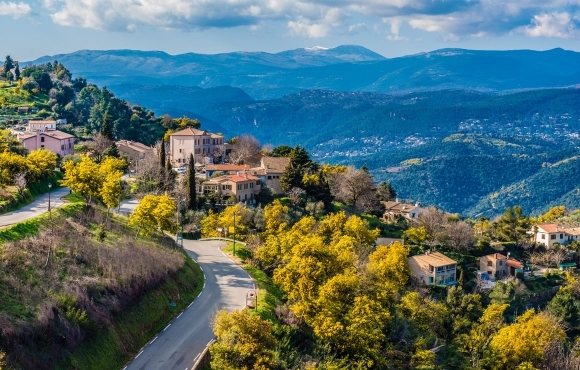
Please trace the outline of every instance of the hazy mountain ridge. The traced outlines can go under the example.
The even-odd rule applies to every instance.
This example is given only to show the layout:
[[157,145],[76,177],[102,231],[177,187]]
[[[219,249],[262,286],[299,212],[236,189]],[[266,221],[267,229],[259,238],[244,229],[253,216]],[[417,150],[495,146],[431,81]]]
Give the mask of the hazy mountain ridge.
[[558,49],[543,51],[518,50],[512,51],[485,51],[454,49],[445,49],[408,56],[387,59],[363,47],[344,45],[332,49],[316,48],[297,49],[274,54],[259,52],[239,52],[208,55],[191,53],[176,55],[155,51],[150,52],[127,50],[95,51],[86,50],[53,56],[47,56],[37,59],[32,63],[45,63],[56,59],[62,62],[76,75],[83,75],[99,85],[107,85],[129,83],[141,83],[151,85],[178,85],[208,87],[231,86],[241,88],[255,99],[272,99],[304,90],[319,89],[339,91],[399,92],[451,89],[466,89],[484,91],[499,91],[571,86],[580,83],[580,53]]

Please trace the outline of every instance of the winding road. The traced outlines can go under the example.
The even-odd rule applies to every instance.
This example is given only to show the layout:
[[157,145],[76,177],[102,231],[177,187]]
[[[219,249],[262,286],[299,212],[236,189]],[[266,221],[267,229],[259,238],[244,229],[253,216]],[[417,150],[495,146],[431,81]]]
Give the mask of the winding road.
[[[22,222],[42,214],[48,211],[48,203],[49,195],[46,193],[36,197],[36,199],[29,204],[9,213],[0,215],[0,227],[2,227]],[[67,188],[59,188],[52,191],[50,195],[51,201],[51,209],[55,209],[66,203],[62,198],[71,191]]]
[[217,310],[223,309],[230,311],[243,308],[247,291],[254,288],[254,284],[247,272],[237,265],[219,249],[225,243],[220,241],[202,241],[184,240],[184,248],[189,256],[197,262],[204,272],[205,281],[203,290],[195,300],[161,332],[145,346],[142,351],[122,370],[150,369],[154,370],[163,369],[190,370],[200,354],[214,337],[210,324]]

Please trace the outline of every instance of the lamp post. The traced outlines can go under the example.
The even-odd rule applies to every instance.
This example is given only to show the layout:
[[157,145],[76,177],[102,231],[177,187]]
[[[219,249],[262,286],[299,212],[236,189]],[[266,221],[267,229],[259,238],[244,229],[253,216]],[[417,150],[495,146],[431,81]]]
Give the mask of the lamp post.
[[235,210],[233,214],[234,218],[234,221],[233,226],[234,230],[233,235],[233,254],[235,259],[236,253],[236,215]]

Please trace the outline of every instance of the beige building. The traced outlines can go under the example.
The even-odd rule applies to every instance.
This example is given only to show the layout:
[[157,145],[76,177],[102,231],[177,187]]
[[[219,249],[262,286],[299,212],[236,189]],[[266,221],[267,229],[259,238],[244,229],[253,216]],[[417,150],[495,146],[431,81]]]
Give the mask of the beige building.
[[63,157],[70,154],[74,154],[74,136],[56,129],[56,121],[29,121],[28,127],[26,132],[21,132],[17,133],[17,139],[30,151],[31,151],[43,148]]
[[290,158],[286,157],[262,157],[260,161],[260,166],[249,169],[252,175],[260,177],[263,186],[267,186],[273,189],[275,194],[281,194],[283,193],[280,182],[281,177],[287,166],[290,166]]
[[153,157],[157,154],[155,148],[146,145],[138,142],[127,140],[120,140],[115,143],[119,152],[120,153],[130,159],[135,164],[140,162],[149,157]]
[[408,264],[411,270],[412,275],[418,282],[429,285],[454,285],[456,282],[456,272],[457,262],[446,256],[438,252],[431,252],[429,251],[424,254],[413,256],[408,258]]
[[505,256],[499,253],[496,253],[480,257],[479,262],[479,270],[483,272],[488,274],[492,278],[498,278],[500,279],[509,276],[515,276],[517,272],[523,272],[524,265],[520,262],[514,259]]
[[238,202],[244,202],[253,201],[260,192],[261,180],[257,177],[245,174],[240,174],[238,175],[226,175],[214,178],[204,182],[198,185],[198,193],[208,194],[212,192],[216,192],[220,194],[223,200],[226,200],[233,196],[237,199]]
[[214,134],[207,131],[191,128],[187,128],[170,135],[170,141],[169,156],[171,163],[174,167],[181,167],[187,163],[191,154],[194,156],[196,163],[213,163],[215,157],[223,157],[224,151],[224,140],[223,136]]
[[415,205],[403,203],[396,201],[381,202],[385,205],[385,212],[383,216],[383,220],[388,221],[393,221],[398,215],[402,216],[408,220],[414,221],[418,219],[419,215],[423,210],[420,206],[420,203],[416,203]]

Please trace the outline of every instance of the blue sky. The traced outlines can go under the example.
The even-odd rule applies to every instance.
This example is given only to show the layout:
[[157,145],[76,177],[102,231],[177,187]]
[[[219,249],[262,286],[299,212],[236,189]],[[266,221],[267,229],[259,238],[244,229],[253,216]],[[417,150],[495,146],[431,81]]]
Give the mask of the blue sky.
[[495,49],[527,49],[544,50],[558,47],[580,51],[580,0],[288,0],[0,0],[0,29],[4,35],[0,48],[0,55],[11,54],[15,60],[31,60],[41,56],[72,52],[81,49],[123,49],[162,50],[172,54],[189,52],[214,53],[237,51],[259,51],[274,52],[303,47],[317,46],[332,47],[343,44],[359,44],[388,57],[405,55],[442,48]]

